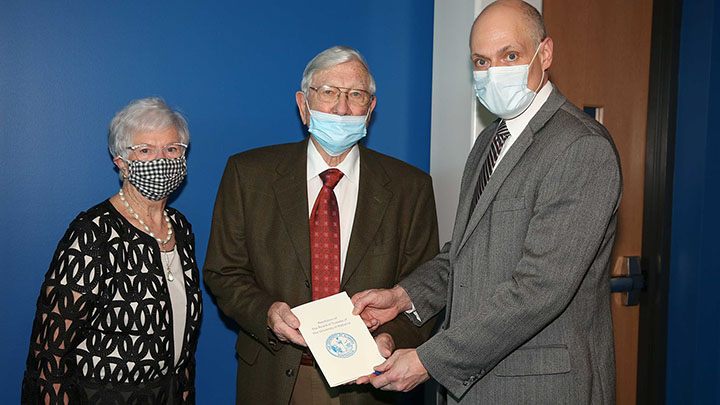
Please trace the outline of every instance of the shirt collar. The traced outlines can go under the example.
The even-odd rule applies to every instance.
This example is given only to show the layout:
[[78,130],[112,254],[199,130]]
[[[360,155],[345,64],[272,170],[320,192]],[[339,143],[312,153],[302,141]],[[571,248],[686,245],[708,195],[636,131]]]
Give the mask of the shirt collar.
[[547,100],[553,89],[553,85],[548,81],[539,91],[528,108],[522,113],[516,117],[505,121],[509,132],[514,137],[519,136],[531,120],[541,108]]
[[[344,174],[343,178],[346,178],[357,184],[359,183],[359,148],[357,144],[355,144],[342,162],[334,168],[339,170]],[[307,159],[307,180],[310,180],[331,167],[327,164],[318,151],[311,139],[308,140]]]

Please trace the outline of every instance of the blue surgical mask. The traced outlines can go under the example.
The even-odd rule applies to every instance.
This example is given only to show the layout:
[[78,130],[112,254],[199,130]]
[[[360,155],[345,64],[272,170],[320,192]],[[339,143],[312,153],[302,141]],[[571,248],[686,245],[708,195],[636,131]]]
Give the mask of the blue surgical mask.
[[476,95],[482,104],[491,112],[501,118],[506,119],[515,118],[527,109],[532,102],[544,79],[544,72],[537,90],[533,91],[527,88],[529,69],[539,50],[539,44],[535,54],[528,65],[490,67],[484,71],[473,71],[474,86]]
[[343,116],[312,110],[308,107],[310,113],[310,117],[308,129],[319,145],[331,156],[338,156],[350,148],[361,139],[366,136],[367,130],[366,123],[368,114],[361,116]]

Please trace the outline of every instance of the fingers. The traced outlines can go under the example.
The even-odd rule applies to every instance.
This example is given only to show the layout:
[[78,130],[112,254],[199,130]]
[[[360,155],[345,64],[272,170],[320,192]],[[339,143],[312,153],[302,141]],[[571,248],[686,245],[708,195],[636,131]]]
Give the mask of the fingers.
[[394,340],[390,334],[386,333],[382,333],[375,337],[375,341],[378,347],[380,353],[383,357],[387,358],[391,355],[395,348]]
[[360,316],[367,328],[373,330],[373,328],[377,328],[378,325],[379,327],[379,321],[373,317],[371,313],[368,311],[366,311],[362,313],[361,312]]
[[354,304],[353,315],[357,315],[362,313],[366,306],[371,303],[372,299],[371,297],[375,290],[365,290],[354,295],[351,299],[352,303]]
[[369,311],[364,311],[368,306],[373,303],[377,290],[366,290],[354,295],[351,299],[354,305],[353,315],[360,315],[367,328],[372,332],[380,326],[380,322],[371,315]]
[[380,344],[378,344],[379,351],[381,355],[385,358],[387,358],[392,354],[392,350],[391,349]]
[[[383,374],[385,373],[392,368],[396,358],[392,355],[391,357],[381,364],[372,368],[377,372]],[[373,374],[376,375],[378,374]]]
[[[390,381],[388,380],[388,376],[383,373],[388,370],[392,367],[390,359],[389,359],[384,362],[378,366],[374,367],[375,373],[365,376],[361,377],[356,380],[357,384],[364,384],[368,383],[372,384],[375,388],[382,389],[390,384]],[[381,335],[391,336],[387,334],[381,334]]]
[[[367,375],[369,376],[363,376],[358,378],[355,382],[357,384],[365,384],[369,382],[369,378],[371,375]],[[375,374],[371,374],[373,375]]]
[[406,392],[411,390],[429,378],[427,371],[419,360],[414,349],[402,349],[396,351],[385,362],[374,368],[381,375],[372,375],[358,379],[358,383],[368,382],[378,389],[385,390],[401,391]]
[[304,339],[297,329],[300,325],[300,323],[296,316],[292,313],[288,304],[281,302],[274,302],[268,311],[268,319],[267,324],[280,341],[289,342],[306,347],[307,345]]
[[297,336],[295,335],[300,333],[283,322],[280,318],[275,318],[280,319],[272,323],[271,329],[275,334],[279,340],[286,342],[288,341],[292,341],[292,338]]
[[384,374],[378,375],[372,375],[368,376],[369,383],[371,383],[375,388],[383,390],[391,390],[391,382],[389,381],[388,376]]
[[[382,372],[383,373],[391,368],[391,362],[389,358],[388,360],[379,365],[374,367],[375,373],[365,376],[359,377],[356,381],[357,384],[364,384],[371,383],[375,388],[379,388],[384,386],[389,383],[386,377],[379,379],[383,376]],[[391,336],[389,334],[380,334],[384,335]]]
[[281,321],[281,322],[276,324],[272,329],[275,334],[280,341],[288,342],[288,341],[301,346],[307,346],[306,342],[298,330],[291,327],[287,324]]
[[307,343],[306,342],[300,333],[296,330],[294,330],[288,337],[289,340],[293,343],[300,346],[307,347]]
[[280,315],[283,321],[290,327],[294,329],[299,328],[300,324],[298,319],[292,312],[286,303],[285,306],[281,308]]
[[368,315],[367,319],[361,316],[366,326],[369,330],[371,332],[375,331],[380,325],[379,321],[377,319],[371,318]]

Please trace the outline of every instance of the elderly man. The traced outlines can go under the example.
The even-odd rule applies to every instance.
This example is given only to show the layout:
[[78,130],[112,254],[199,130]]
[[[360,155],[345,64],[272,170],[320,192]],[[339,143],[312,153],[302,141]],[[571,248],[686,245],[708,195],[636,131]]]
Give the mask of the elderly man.
[[487,7],[474,22],[470,43],[476,94],[488,109],[501,118],[480,134],[468,158],[463,176],[460,200],[452,239],[438,255],[392,289],[362,292],[353,297],[357,311],[373,328],[404,311],[419,325],[445,307],[447,316],[439,333],[416,349],[399,350],[376,369],[384,374],[360,379],[384,390],[407,390],[431,376],[448,389],[448,403],[489,404],[606,404],[614,402],[615,381],[608,264],[614,239],[621,186],[619,160],[612,139],[604,127],[574,106],[548,81],[546,71],[552,63],[553,41],[546,37],[541,15],[531,6],[518,0],[500,0]]
[[[438,251],[437,223],[431,179],[427,174],[405,163],[370,150],[359,144],[376,104],[374,80],[365,61],[357,51],[346,47],[333,47],[317,55],[306,67],[296,100],[302,122],[308,126],[311,136],[299,143],[270,146],[238,154],[229,159],[217,195],[208,250],[203,274],[222,311],[241,326],[236,345],[238,357],[237,404],[359,404],[392,403],[394,398],[369,387],[352,385],[330,389],[306,350],[304,341],[297,329],[300,324],[289,308],[342,291],[347,291],[350,295],[369,288],[390,288]],[[396,319],[373,332],[381,352],[387,357],[395,347],[416,347],[428,337],[429,329],[420,330],[406,319]]]

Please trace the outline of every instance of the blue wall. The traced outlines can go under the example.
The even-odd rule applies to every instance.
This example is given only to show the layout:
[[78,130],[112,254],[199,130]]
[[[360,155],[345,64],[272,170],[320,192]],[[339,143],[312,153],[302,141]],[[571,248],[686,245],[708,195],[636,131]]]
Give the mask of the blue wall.
[[[227,156],[256,146],[297,141],[304,137],[294,99],[305,64],[319,51],[339,43],[355,47],[365,55],[376,79],[378,102],[367,143],[372,148],[404,160],[423,169],[429,169],[429,146],[433,4],[431,0],[341,2],[332,0],[247,2],[225,1],[125,2],[3,0],[0,10],[0,248],[2,285],[0,327],[3,337],[0,381],[3,403],[17,403],[37,294],[57,242],[74,215],[117,192],[119,185],[107,148],[107,126],[114,113],[133,99],[157,94],[187,114],[192,137],[187,185],[171,204],[182,211],[195,226],[198,260],[204,262],[213,201]],[[208,294],[198,352],[198,398],[200,403],[232,403],[235,376],[234,333],[224,325]]]
[[674,181],[670,286],[668,320],[667,403],[701,404],[720,403],[720,278],[720,257],[718,253],[720,221],[720,160],[717,155],[720,150],[720,133],[717,113],[720,109],[720,5],[714,0],[687,0],[683,2],[679,70],[678,111]]

